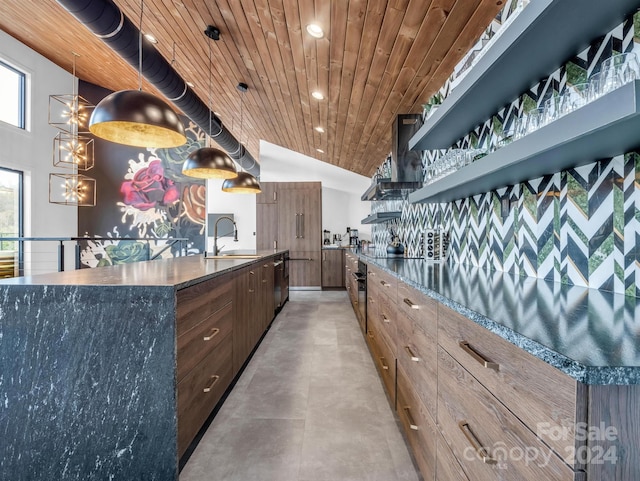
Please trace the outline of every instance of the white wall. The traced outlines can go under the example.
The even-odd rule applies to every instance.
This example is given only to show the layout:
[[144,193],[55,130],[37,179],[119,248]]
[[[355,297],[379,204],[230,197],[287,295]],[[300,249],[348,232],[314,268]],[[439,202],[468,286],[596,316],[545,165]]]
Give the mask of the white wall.
[[[48,203],[48,191],[49,173],[65,171],[53,167],[52,158],[53,139],[57,132],[54,128],[48,125],[48,102],[50,94],[63,94],[72,92],[72,76],[62,69],[5,33],[0,30],[0,60],[27,74],[27,129],[23,130],[4,123],[0,121],[0,166],[23,171],[25,184],[24,198],[25,204],[25,236],[40,237],[66,237],[77,236],[77,208]],[[24,249],[33,251],[33,262],[38,271],[57,271],[57,244],[48,242]],[[74,264],[72,243],[67,243],[66,268],[71,270]]]
[[[371,230],[370,225],[363,225],[359,222],[370,213],[371,203],[361,201],[360,196],[369,186],[371,182],[369,178],[261,140],[260,147],[261,181],[282,181],[286,182],[309,181],[322,181],[323,213],[323,228],[335,233],[345,234],[347,226],[359,230],[360,238],[370,240]],[[343,236],[343,241],[349,240]]]
[[[243,249],[255,250],[256,246],[256,239],[255,235],[256,225],[256,196],[251,194],[234,194],[226,193],[221,190],[222,180],[217,179],[207,180],[207,213],[229,213],[234,214],[234,219],[236,223],[238,235],[238,242],[234,242],[232,237],[224,237],[218,240],[218,249],[224,245],[223,251]],[[213,237],[207,237],[207,252],[213,252]]]
[[[359,230],[360,239],[371,240],[371,230],[369,225],[361,225],[360,221],[370,213],[370,202],[361,202],[360,197],[370,184],[369,178],[303,155],[261,140],[260,145],[261,182],[291,182],[320,181],[322,185],[322,229],[330,230],[332,234],[342,234],[343,244],[349,241],[345,236],[347,226]],[[225,246],[224,250],[235,249],[256,249],[256,219],[255,195],[229,194],[221,191],[222,180],[208,180],[207,185],[207,213],[233,213],[237,224],[239,241],[235,243],[231,238],[223,238],[217,244]],[[212,252],[213,238],[207,238],[207,250]]]

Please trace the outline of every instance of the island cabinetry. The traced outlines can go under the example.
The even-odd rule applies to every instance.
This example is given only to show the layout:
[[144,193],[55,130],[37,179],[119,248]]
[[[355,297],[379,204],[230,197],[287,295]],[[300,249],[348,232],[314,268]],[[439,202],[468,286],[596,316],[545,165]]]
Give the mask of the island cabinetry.
[[[585,386],[523,350],[467,319],[443,305],[439,305],[439,323],[438,342],[448,353],[524,423],[528,428],[554,449],[561,458],[569,458],[582,444],[575,436],[576,423],[586,421]],[[570,464],[578,469],[571,458]]]
[[[178,291],[176,295],[177,307],[176,339],[177,349],[177,382],[178,452],[179,457],[183,454],[233,379],[232,360],[233,300],[232,282],[223,282],[218,278]],[[228,275],[229,280],[233,277]]]
[[261,323],[262,332],[267,329],[274,317],[275,311],[274,282],[274,264],[273,259],[269,259],[260,263],[260,290],[259,294],[260,300],[258,306]]

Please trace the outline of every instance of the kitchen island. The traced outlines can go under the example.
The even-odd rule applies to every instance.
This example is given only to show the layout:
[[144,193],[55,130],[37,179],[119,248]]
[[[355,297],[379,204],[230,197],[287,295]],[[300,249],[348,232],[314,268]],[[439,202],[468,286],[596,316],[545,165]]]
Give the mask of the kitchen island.
[[[179,456],[183,454],[194,435],[233,380],[274,317],[273,284],[274,265],[285,257],[283,251],[258,252],[255,259],[210,259],[194,256],[11,279],[0,282],[0,394],[0,479],[22,480],[33,479],[120,479],[177,480]],[[271,312],[258,311],[262,305]]]

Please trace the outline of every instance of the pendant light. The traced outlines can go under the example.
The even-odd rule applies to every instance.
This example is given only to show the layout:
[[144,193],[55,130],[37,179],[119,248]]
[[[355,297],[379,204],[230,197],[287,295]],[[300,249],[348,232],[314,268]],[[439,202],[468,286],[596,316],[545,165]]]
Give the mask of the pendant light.
[[[216,178],[221,179],[229,179],[237,177],[238,173],[234,162],[226,153],[219,149],[210,146],[212,136],[212,98],[211,94],[212,74],[211,42],[209,42],[209,89],[208,93],[209,123],[208,147],[201,148],[191,153],[183,164],[182,171],[183,174],[191,177],[202,179]],[[219,38],[219,32],[215,27],[209,26],[204,33],[212,40]],[[219,135],[222,131],[221,126],[219,131],[215,136]]]
[[[240,171],[237,177],[233,179],[224,180],[222,187],[222,191],[229,193],[240,194],[257,194],[261,192],[261,187],[257,179],[251,174],[244,171]],[[248,88],[247,83],[239,83],[237,87],[241,92],[240,111],[240,140],[242,140],[243,126],[243,97]],[[238,159],[241,159],[244,154],[244,146],[240,142],[238,150]]]
[[178,116],[168,104],[161,99],[153,95],[142,91],[142,57],[143,53],[142,36],[142,25],[144,0],[141,0],[139,42],[139,64],[138,77],[139,83],[138,90],[125,90],[114,92],[103,99],[96,107],[91,116],[88,129],[96,136],[106,140],[121,144],[139,147],[172,148],[182,145],[186,142],[185,130]]

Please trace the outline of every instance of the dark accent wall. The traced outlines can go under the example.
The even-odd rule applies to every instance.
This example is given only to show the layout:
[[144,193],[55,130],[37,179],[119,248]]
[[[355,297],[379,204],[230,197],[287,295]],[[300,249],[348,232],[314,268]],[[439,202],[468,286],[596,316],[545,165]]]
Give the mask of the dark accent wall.
[[[168,239],[179,237],[188,238],[187,248],[189,253],[203,252],[205,248],[206,187],[204,182],[186,177],[181,173],[182,164],[190,152],[202,146],[205,138],[204,132],[186,117],[181,117],[187,132],[188,141],[183,147],[168,149],[148,149],[126,146],[95,138],[95,167],[85,174],[96,179],[97,191],[97,206],[79,208],[78,223],[79,236],[100,237],[105,240],[83,242],[81,257],[83,267],[91,267],[143,260],[165,249]],[[112,91],[86,82],[79,81],[79,94],[95,105]],[[176,244],[162,252],[161,257],[177,256],[181,244]],[[108,239],[119,237],[145,237],[151,241],[116,241]]]

